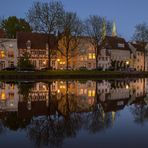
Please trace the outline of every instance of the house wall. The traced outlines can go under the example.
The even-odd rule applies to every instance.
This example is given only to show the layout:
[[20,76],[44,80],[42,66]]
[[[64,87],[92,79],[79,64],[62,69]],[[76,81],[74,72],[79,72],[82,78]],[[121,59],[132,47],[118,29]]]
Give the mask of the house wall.
[[0,70],[1,70],[8,67],[17,66],[18,55],[17,44],[17,40],[15,39],[0,39]]
[[48,66],[48,49],[19,49],[19,57],[22,57],[25,52],[26,52],[30,55],[30,59],[31,63],[35,66],[36,69],[40,69],[45,68]]

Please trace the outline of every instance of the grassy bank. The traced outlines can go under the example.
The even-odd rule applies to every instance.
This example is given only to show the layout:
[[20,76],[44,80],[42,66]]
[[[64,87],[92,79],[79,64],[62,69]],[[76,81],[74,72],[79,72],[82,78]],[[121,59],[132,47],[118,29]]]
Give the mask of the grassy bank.
[[146,77],[148,76],[148,72],[127,72],[109,71],[98,71],[94,70],[90,71],[87,70],[83,71],[78,70],[76,71],[58,70],[54,71],[41,71],[29,72],[25,72],[7,71],[1,71],[0,74],[0,78],[1,80],[6,79],[12,79],[16,80],[21,79],[28,79],[26,80],[35,79],[42,79],[40,80],[49,79],[100,79],[105,78],[103,79],[116,78],[133,78],[142,77]]

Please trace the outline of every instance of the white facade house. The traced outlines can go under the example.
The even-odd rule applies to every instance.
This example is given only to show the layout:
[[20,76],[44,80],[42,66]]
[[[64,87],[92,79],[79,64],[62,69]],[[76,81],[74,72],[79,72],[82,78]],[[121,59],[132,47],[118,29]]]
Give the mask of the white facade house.
[[18,58],[17,60],[18,54],[17,45],[17,41],[18,40],[14,39],[0,38],[0,70],[4,69],[4,68],[17,66],[17,62]]
[[18,103],[19,99],[18,90],[17,84],[16,86],[14,83],[9,83],[9,84],[1,82],[0,85],[0,111],[6,110],[9,111],[18,111]]
[[[126,69],[127,68],[130,66],[130,49],[127,43],[123,38],[115,36],[116,37],[112,36],[106,36],[102,41],[101,43],[100,41],[101,56],[98,56],[98,67],[99,65],[103,67],[103,69],[108,69],[106,68],[112,67],[116,70],[120,70],[122,68]],[[101,59],[105,59],[103,63]]]

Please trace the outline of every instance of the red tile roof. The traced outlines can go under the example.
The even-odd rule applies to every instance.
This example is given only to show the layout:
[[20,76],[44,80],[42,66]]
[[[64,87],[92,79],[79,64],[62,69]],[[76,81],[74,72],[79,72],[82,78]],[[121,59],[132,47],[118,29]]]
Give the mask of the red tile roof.
[[[106,36],[104,40],[100,43],[101,48],[112,49],[117,49],[126,50],[130,50],[130,49],[127,42],[126,42],[124,38],[118,37]],[[123,45],[125,46],[122,46]]]
[[26,49],[27,47],[26,45],[27,41],[31,41],[31,48],[34,49],[46,49],[47,43],[49,43],[51,49],[56,49],[56,48],[58,44],[56,43],[58,43],[55,36],[53,35],[49,35],[41,33],[36,33],[24,32],[21,32],[17,33],[17,41],[18,49]]
[[146,42],[136,41],[135,42],[131,42],[131,45],[135,47],[133,48],[135,48],[139,51],[144,51],[145,47],[147,43]]

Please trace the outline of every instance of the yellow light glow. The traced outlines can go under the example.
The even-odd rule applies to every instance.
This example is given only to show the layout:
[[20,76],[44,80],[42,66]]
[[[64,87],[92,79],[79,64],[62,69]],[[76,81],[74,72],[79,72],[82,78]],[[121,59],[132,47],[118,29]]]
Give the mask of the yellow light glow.
[[61,59],[57,59],[58,63],[60,60]]
[[97,58],[96,57],[94,52],[93,55],[93,59]]
[[90,52],[88,55],[89,60],[90,59],[92,59],[92,54]]
[[11,89],[14,89],[14,84],[11,84]]
[[92,91],[92,95],[94,98],[95,94],[95,90]]
[[112,121],[116,120],[115,119],[115,112],[113,110],[112,115]]
[[88,96],[91,97],[91,90],[88,91]]
[[65,86],[64,85],[60,85],[60,89],[63,89],[61,88],[65,89]]
[[1,94],[1,99],[4,100],[6,99],[5,93],[3,91]]
[[6,52],[2,51],[0,53],[1,58],[4,58],[5,57],[5,53]]
[[126,85],[126,89],[129,89],[129,87],[130,86]]
[[126,65],[129,65],[129,61],[126,61]]
[[46,61],[43,61],[44,66],[46,63]]
[[47,86],[43,85],[43,89],[46,89],[46,87]]
[[60,93],[60,90],[58,88],[57,92]]

